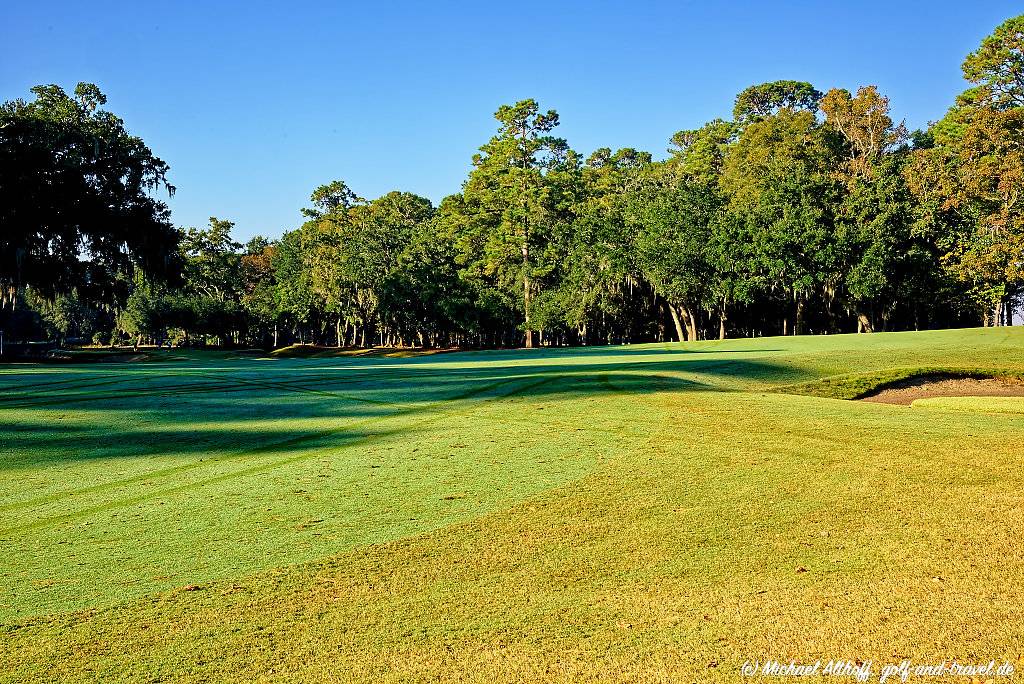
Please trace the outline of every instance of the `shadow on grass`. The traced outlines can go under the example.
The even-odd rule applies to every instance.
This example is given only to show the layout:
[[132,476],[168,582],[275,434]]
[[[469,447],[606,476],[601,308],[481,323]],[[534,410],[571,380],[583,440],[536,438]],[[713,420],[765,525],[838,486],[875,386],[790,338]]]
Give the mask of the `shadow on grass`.
[[[109,369],[92,385],[87,378],[72,386],[55,385],[19,388],[0,395],[0,472],[56,463],[111,458],[135,458],[170,455],[187,457],[214,453],[269,454],[286,451],[347,430],[370,430],[378,420],[394,417],[452,419],[485,403],[513,398],[535,399],[619,395],[623,397],[652,392],[719,392],[736,390],[730,383],[777,379],[797,372],[763,360],[730,359],[702,360],[688,351],[681,359],[646,361],[624,357],[623,362],[516,364],[491,363],[469,368],[450,363],[390,366],[336,366],[336,361],[264,366],[241,362],[232,372],[189,369],[182,374],[128,376],[121,383],[109,384]],[[266,429],[246,429],[245,423],[268,421]],[[295,429],[280,428],[279,423],[294,420]],[[316,428],[316,422],[329,422],[330,428]],[[568,352],[560,349],[549,361]]]
[[[515,409],[485,418],[505,423],[522,422],[528,431],[532,417],[516,412],[522,401],[573,400],[583,397],[629,397],[652,392],[730,392],[737,381],[775,380],[798,372],[765,360],[707,359],[689,352],[667,360],[663,354],[647,360],[624,354],[614,361],[559,363],[564,352],[545,356],[546,363],[483,363],[470,367],[446,354],[443,363],[381,364],[379,359],[341,364],[336,362],[238,362],[237,366],[194,367],[161,373],[129,374],[123,383],[109,384],[109,366],[92,384],[87,377],[76,384],[18,388],[0,396],[0,469],[11,485],[36,468],[91,461],[172,457],[151,469],[94,483],[68,483],[61,491],[0,505],[0,511],[19,516],[38,506],[106,491],[116,498],[97,507],[126,506],[324,456],[324,450],[355,447],[415,434],[433,425],[456,426],[489,403],[516,399]],[[17,523],[7,532],[63,523],[67,516],[58,515]],[[95,512],[87,505],[68,514],[71,518]],[[557,419],[557,401],[544,420]],[[174,479],[188,473],[185,483]]]

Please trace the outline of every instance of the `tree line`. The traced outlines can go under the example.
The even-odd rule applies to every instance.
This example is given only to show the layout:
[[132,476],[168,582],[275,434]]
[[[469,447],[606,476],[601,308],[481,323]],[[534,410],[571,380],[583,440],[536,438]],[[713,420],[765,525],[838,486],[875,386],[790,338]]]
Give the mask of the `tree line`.
[[243,245],[232,239],[233,222],[213,217],[204,228],[175,229],[156,189],[172,192],[165,165],[108,110],[99,88],[81,83],[71,96],[55,85],[33,88],[35,100],[6,102],[0,109],[0,324],[14,336],[236,344],[275,347],[296,342],[352,346],[391,345],[434,347],[568,345],[1011,324],[1024,280],[1024,24],[1024,15],[1002,23],[962,64],[969,87],[927,130],[911,131],[891,118],[888,99],[874,86],[820,91],[809,83],[786,80],[754,85],[737,95],[731,120],[718,119],[671,136],[665,159],[634,149],[598,149],[585,158],[555,134],[560,116],[529,99],[498,108],[496,134],[479,148],[462,188],[435,207],[428,199],[398,190],[367,201],[340,180],[315,189],[301,226],[278,239],[254,238]]

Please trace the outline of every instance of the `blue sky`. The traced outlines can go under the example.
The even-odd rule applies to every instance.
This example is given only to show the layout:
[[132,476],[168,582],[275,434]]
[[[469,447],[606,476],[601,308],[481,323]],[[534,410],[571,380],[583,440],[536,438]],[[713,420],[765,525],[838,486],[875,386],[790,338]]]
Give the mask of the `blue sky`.
[[170,203],[176,225],[202,225],[211,214],[236,221],[238,236],[277,235],[301,222],[299,211],[316,185],[340,178],[366,198],[400,188],[437,200],[461,187],[473,153],[494,131],[493,111],[501,104],[531,96],[561,114],[559,133],[581,152],[629,146],[663,154],[671,133],[730,113],[735,93],[750,84],[783,78],[811,81],[820,89],[876,84],[891,100],[895,115],[915,128],[939,117],[963,86],[959,64],[998,23],[1023,11],[1020,2],[847,2],[656,2],[436,3],[418,2],[200,3],[18,2],[5,8],[0,31],[0,100],[28,96],[28,87],[42,83],[96,82],[107,95],[110,107],[168,163],[177,193]]

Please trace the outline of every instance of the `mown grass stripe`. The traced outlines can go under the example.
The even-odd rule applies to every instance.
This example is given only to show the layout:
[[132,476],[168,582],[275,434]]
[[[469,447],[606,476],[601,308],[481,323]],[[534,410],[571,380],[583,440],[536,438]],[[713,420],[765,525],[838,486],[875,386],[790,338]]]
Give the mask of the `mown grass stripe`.
[[[211,458],[92,487],[73,490],[7,505],[6,510],[19,510],[76,496],[115,489],[136,483],[238,460],[256,456],[351,431],[380,420],[377,416],[330,429],[309,433],[277,442],[237,452],[231,455]],[[0,529],[0,534],[7,534],[34,529],[112,509],[207,485],[262,472],[317,456],[316,452],[283,459],[242,470],[175,487],[166,488],[84,509],[63,515],[40,519],[24,524]],[[436,404],[469,399],[515,380],[504,380],[476,388],[459,396]],[[499,396],[493,400],[509,397],[554,380],[553,375],[530,383]],[[389,414],[388,418],[419,412],[429,412],[433,406],[407,408]],[[466,414],[450,411],[437,412],[414,425],[418,426],[444,416]],[[368,442],[381,436],[374,434],[348,442],[345,446]]]

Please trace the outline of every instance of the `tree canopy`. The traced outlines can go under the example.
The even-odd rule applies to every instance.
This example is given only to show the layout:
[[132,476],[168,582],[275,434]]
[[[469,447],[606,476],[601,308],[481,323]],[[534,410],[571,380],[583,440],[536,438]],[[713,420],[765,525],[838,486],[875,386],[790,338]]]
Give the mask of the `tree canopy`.
[[10,292],[27,285],[49,293],[65,291],[81,283],[141,270],[153,277],[163,277],[175,270],[174,256],[178,235],[171,225],[168,207],[151,194],[159,188],[174,192],[167,180],[168,165],[153,154],[141,139],[128,133],[122,120],[103,108],[107,99],[95,85],[80,82],[71,96],[55,85],[33,87],[34,101],[13,100],[0,106],[0,244],[0,284]]
[[71,96],[55,85],[33,88],[34,100],[6,102],[0,109],[0,263],[3,325],[22,337],[119,339],[275,346],[299,341],[339,345],[495,346],[621,343],[730,336],[846,332],[1011,323],[1024,286],[1024,15],[1003,22],[962,64],[968,86],[941,120],[918,132],[893,119],[888,98],[874,85],[820,91],[806,81],[782,80],[753,85],[736,95],[731,120],[719,119],[671,135],[663,159],[642,150],[602,147],[584,156],[555,134],[560,116],[529,98],[497,108],[495,132],[470,159],[471,169],[461,188],[438,203],[399,189],[368,200],[341,179],[314,188],[300,222],[277,239],[235,240],[232,221],[214,217],[206,227],[174,228],[159,192],[171,192],[167,166],[111,112],[97,86],[81,83]]

